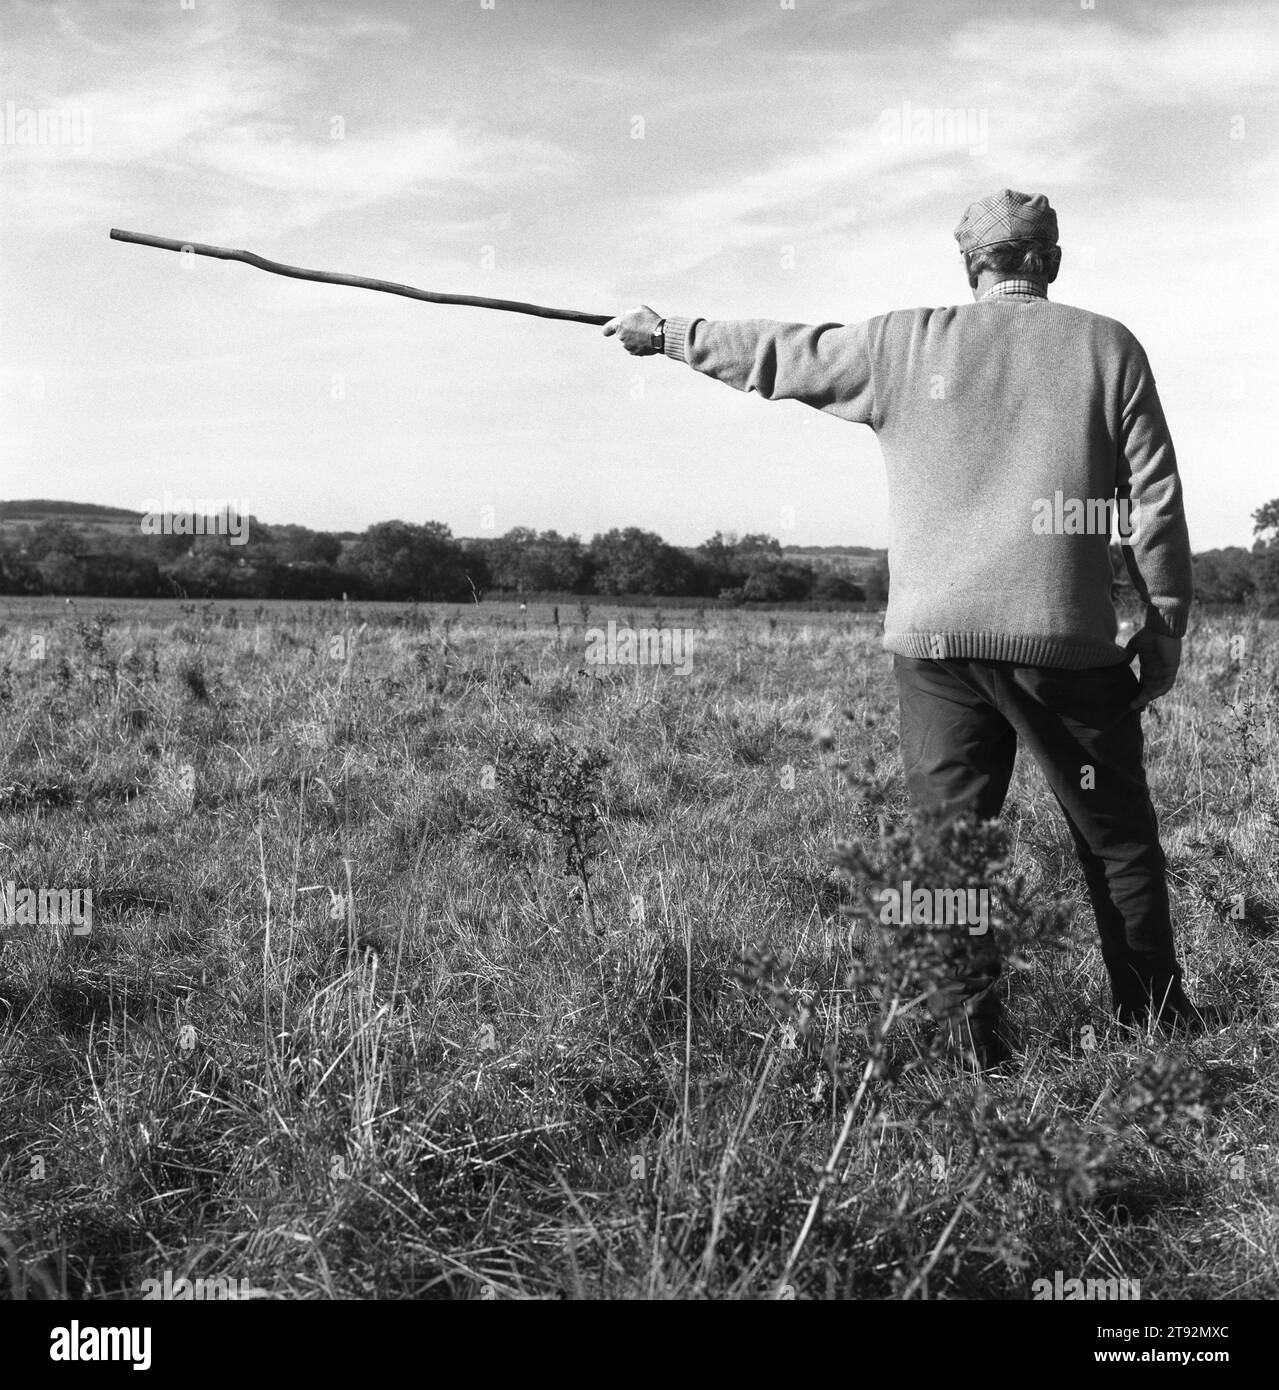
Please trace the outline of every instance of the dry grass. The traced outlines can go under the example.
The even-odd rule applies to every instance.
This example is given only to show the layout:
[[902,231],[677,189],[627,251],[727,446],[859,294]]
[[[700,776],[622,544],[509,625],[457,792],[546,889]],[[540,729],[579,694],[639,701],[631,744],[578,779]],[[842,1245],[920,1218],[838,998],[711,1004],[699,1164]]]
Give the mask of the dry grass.
[[[226,1275],[275,1297],[1024,1298],[1037,1276],[1139,1278],[1144,1299],[1276,1297],[1276,929],[1279,925],[1279,643],[1274,624],[1200,621],[1181,682],[1148,725],[1151,776],[1170,860],[1176,917],[1193,993],[1233,1010],[1227,1030],[1190,1044],[1120,1035],[1106,1023],[1104,977],[1066,831],[1037,772],[1020,765],[1005,819],[1026,902],[1003,924],[1027,944],[1007,987],[1023,1050],[1015,1069],[983,1080],[932,1057],[906,984],[886,990],[853,885],[833,868],[836,839],[878,840],[904,823],[891,670],[870,618],[832,614],[666,614],[697,627],[693,672],[582,667],[582,622],[551,627],[549,609],[347,610],[330,605],[243,612],[116,604],[117,621],[94,624],[92,607],[9,603],[0,632],[0,880],[94,889],[94,932],[11,929],[0,957],[0,1275],[11,1295],[137,1297],[144,1278]],[[567,769],[553,734],[568,748],[607,755]],[[32,633],[47,634],[46,658],[30,660]]]

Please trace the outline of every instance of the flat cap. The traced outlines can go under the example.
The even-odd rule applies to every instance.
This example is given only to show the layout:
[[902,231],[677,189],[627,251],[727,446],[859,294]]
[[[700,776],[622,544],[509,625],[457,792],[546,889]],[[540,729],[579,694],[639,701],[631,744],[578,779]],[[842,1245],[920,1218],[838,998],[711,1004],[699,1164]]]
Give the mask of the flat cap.
[[1000,242],[1034,240],[1057,244],[1058,228],[1056,215],[1044,195],[1031,196],[1016,190],[1004,189],[999,192],[976,201],[966,209],[954,234],[962,253],[966,254]]

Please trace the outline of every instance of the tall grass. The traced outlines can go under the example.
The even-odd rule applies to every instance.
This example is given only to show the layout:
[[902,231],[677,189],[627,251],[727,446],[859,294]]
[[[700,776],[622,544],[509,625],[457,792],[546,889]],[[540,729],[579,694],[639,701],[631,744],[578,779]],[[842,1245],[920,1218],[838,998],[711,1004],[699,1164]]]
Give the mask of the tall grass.
[[890,666],[869,616],[717,613],[698,615],[692,672],[584,665],[583,630],[625,610],[455,609],[148,607],[54,611],[12,604],[0,633],[0,881],[94,889],[94,932],[12,928],[0,955],[0,1274],[11,1297],[135,1297],[150,1276],[247,1278],[263,1297],[1024,1298],[1037,1276],[1139,1278],[1144,1299],[1273,1297],[1276,1293],[1275,1011],[1279,750],[1276,625],[1217,621],[1192,631],[1182,682],[1148,722],[1150,773],[1163,826],[1181,944],[1194,996],[1230,1006],[1228,1028],[1191,1043],[1113,1030],[1093,926],[1066,832],[1036,771],[1019,765],[1002,836],[936,850],[1000,884],[1009,1012],[1021,1040],[1017,1065],[981,1077],[939,1056],[918,1002],[931,969],[928,943],[876,929],[871,894],[924,852],[906,827]]

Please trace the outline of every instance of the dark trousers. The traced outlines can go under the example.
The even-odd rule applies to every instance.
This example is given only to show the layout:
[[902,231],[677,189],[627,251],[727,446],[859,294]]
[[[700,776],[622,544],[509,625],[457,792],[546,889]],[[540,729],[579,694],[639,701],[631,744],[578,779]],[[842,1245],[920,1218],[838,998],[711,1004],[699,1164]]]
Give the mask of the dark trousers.
[[[1128,709],[1139,683],[1128,663],[1076,671],[973,659],[919,659],[894,656],[899,691],[902,758],[910,802],[917,809],[974,813],[983,820],[999,816],[1008,790],[1019,739],[1035,758],[1064,814],[1077,852],[1095,915],[1115,1008],[1121,1017],[1143,1017],[1153,995],[1156,1006],[1182,998],[1158,823],[1144,774],[1141,713]],[[939,1015],[965,1004],[972,1020],[999,1016],[994,987],[1000,966],[992,945],[985,945],[953,986],[929,1003]]]

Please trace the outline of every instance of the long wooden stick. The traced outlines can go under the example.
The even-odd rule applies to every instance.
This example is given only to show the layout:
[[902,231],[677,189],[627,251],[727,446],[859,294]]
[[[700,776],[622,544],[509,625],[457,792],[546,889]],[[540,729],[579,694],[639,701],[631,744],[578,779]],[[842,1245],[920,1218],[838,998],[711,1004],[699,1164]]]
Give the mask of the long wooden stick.
[[500,299],[435,292],[373,278],[306,269],[273,261],[250,252],[211,245],[170,239],[112,228],[110,232],[111,239],[173,251],[191,253],[219,259],[240,261],[262,270],[292,278],[344,285],[389,293],[434,303],[484,308],[597,325],[607,324],[614,315],[600,315]]

